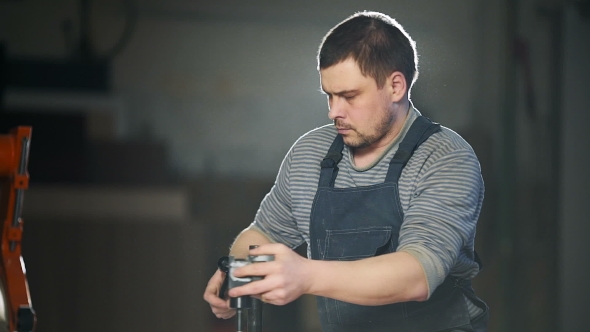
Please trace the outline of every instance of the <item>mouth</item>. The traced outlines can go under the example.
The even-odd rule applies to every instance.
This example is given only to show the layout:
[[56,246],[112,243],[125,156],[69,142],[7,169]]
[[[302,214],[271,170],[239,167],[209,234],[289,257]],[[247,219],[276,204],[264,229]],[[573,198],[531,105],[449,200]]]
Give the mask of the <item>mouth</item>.
[[342,121],[334,121],[334,124],[339,134],[342,134],[350,132],[352,130],[353,130],[351,126],[341,122]]
[[343,134],[348,133],[351,129],[352,128],[340,127],[336,127],[337,130],[339,134]]

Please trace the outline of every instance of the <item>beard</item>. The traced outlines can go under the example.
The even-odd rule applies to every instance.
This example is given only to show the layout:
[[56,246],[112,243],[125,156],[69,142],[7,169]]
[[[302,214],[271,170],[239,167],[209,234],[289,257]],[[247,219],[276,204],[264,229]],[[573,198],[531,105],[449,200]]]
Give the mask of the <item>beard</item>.
[[351,135],[343,136],[344,143],[351,148],[356,149],[361,149],[369,146],[382,139],[389,131],[397,118],[394,112],[387,110],[378,122],[368,129],[361,132],[356,128],[348,124],[344,123],[339,119],[334,119],[334,125],[339,128],[348,129],[352,130],[355,134]]

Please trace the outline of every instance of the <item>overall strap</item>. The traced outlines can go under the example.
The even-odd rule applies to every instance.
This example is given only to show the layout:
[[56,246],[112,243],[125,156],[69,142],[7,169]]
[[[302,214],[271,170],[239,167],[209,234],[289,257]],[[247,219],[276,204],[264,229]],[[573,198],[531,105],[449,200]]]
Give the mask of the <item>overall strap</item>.
[[401,174],[403,168],[412,156],[415,150],[419,146],[434,133],[440,130],[440,124],[433,122],[429,119],[423,116],[419,116],[413,123],[400,144],[398,149],[391,160],[387,176],[385,182],[393,182],[397,183]]
[[[433,134],[440,130],[440,124],[433,122],[429,119],[423,116],[419,116],[411,126],[396,152],[391,160],[387,176],[385,182],[393,182],[397,183],[401,174],[403,168],[407,163],[417,148]],[[483,268],[483,263],[476,251],[474,251],[474,260],[478,265],[480,272]]]
[[343,138],[339,133],[334,140],[328,151],[328,152],[320,164],[321,166],[320,178],[318,183],[318,187],[328,187],[333,188],[338,171],[337,165],[343,157],[342,151],[344,146]]

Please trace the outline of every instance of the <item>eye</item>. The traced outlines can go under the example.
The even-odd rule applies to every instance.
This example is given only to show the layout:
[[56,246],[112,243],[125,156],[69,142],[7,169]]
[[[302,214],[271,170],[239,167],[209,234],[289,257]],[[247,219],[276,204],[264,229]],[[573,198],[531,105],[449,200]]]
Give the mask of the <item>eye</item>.
[[345,100],[349,101],[353,100],[356,96],[357,95],[346,95],[344,96]]

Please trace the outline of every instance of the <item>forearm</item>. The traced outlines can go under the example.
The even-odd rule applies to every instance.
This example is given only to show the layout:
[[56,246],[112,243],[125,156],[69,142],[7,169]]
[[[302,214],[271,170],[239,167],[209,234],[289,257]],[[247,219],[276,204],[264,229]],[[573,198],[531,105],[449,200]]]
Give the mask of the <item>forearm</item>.
[[422,266],[412,255],[404,252],[393,253],[356,261],[320,261],[316,260],[310,261],[311,281],[309,293],[352,303],[364,305],[381,305],[400,302],[427,300],[428,294],[428,286]]
[[249,245],[259,245],[263,244],[272,243],[272,241],[265,235],[259,231],[255,229],[248,228],[241,232],[235,240],[232,246],[230,251],[230,255],[239,258],[247,258],[249,251]]

